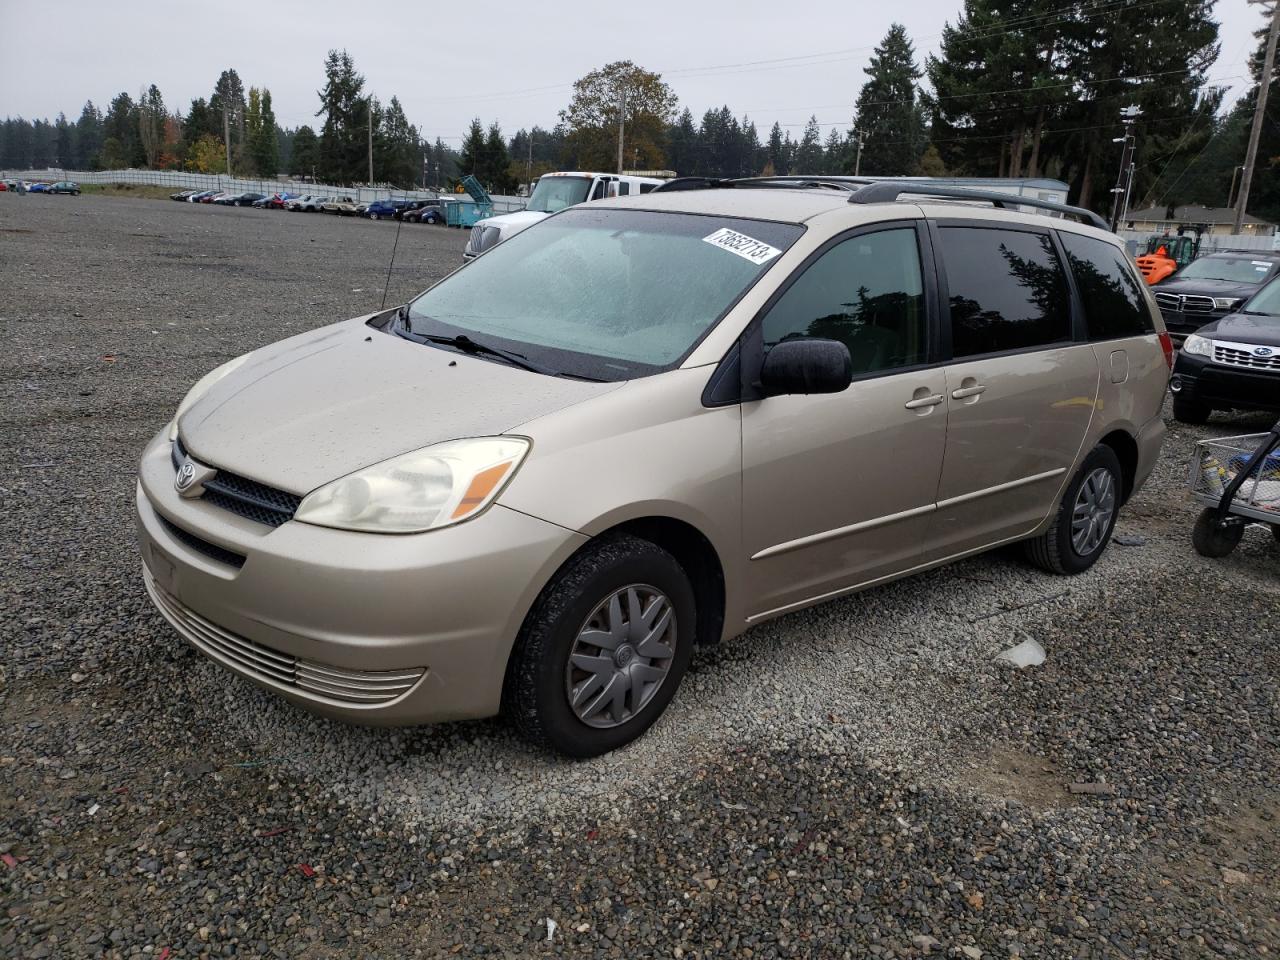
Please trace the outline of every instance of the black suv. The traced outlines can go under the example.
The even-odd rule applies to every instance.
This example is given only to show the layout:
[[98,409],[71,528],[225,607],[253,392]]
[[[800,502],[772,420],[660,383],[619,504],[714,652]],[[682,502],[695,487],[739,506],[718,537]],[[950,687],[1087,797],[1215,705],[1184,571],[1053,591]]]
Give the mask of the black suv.
[[1154,286],[1153,291],[1169,333],[1179,339],[1197,331],[1203,326],[1234,312],[1244,301],[1255,294],[1261,285],[1280,275],[1280,251],[1225,251],[1206,255],[1197,259],[1170,277]]
[[1178,354],[1170,384],[1175,419],[1189,423],[1204,423],[1215,409],[1265,410],[1280,413],[1280,277],[1261,289],[1235,313],[1208,324],[1186,338]]

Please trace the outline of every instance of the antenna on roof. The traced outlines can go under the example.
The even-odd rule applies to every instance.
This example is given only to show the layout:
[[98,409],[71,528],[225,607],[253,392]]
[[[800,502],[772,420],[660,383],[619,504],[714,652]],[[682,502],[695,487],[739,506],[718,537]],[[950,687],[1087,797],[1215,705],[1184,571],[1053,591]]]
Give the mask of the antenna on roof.
[[382,298],[381,309],[385,309],[385,307],[394,260],[401,228],[403,224],[403,213],[397,220],[397,224],[394,242],[390,260],[384,285],[384,289]]

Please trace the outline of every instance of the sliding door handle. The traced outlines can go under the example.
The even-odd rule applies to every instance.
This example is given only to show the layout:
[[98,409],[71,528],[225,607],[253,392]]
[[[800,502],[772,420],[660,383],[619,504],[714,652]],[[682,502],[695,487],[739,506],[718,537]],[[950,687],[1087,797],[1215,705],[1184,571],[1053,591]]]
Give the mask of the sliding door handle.
[[942,394],[933,394],[907,401],[903,406],[909,410],[916,410],[936,406],[943,403],[945,398]]

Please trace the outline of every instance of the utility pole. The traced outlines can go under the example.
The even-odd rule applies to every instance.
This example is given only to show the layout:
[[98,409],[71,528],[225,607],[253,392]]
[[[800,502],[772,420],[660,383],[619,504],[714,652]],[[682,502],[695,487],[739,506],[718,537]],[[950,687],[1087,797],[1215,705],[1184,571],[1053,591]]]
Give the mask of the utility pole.
[[[1271,0],[1269,11],[1271,20],[1256,104],[1239,192],[1236,202],[1233,234],[1237,235],[1241,233],[1247,206],[1270,85],[1274,68],[1278,34],[1280,34],[1280,0]],[[1252,4],[1256,3],[1267,9],[1265,0],[1248,0]]]
[[526,179],[526,188],[531,194],[532,186],[531,188],[532,146],[532,131],[528,135],[528,153]]
[[626,99],[626,95],[625,84],[620,89],[619,114],[617,158],[617,172],[621,174],[624,167],[624,130]]
[[226,154],[226,159],[227,175],[231,177],[232,171],[231,162],[230,139],[230,133],[228,107],[224,96],[223,108],[224,130],[224,142]]
[[371,188],[374,183],[373,166],[373,128],[372,124],[373,104],[371,97],[368,102],[368,162],[369,174],[368,181]]
[[1122,214],[1122,208],[1127,208],[1126,196],[1131,188],[1134,170],[1133,154],[1136,140],[1133,131],[1133,126],[1142,113],[1137,105],[1131,105],[1121,109],[1120,114],[1124,128],[1123,137],[1116,138],[1111,142],[1123,142],[1121,163],[1117,178],[1116,185],[1112,190],[1113,201],[1110,228],[1115,233]]
[[854,176],[860,176],[860,166],[861,158],[864,142],[864,135],[859,131],[855,130],[854,133],[857,139],[857,144]]

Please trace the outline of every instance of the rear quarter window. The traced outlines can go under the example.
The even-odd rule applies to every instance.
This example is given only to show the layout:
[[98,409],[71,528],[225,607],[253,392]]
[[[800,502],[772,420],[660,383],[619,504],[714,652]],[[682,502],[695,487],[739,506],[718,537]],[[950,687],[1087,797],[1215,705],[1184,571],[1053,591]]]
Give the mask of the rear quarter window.
[[1060,237],[1084,308],[1088,341],[1096,341],[1141,336],[1155,331],[1153,321],[1138,281],[1122,252],[1107,242],[1093,238],[1060,231]]

